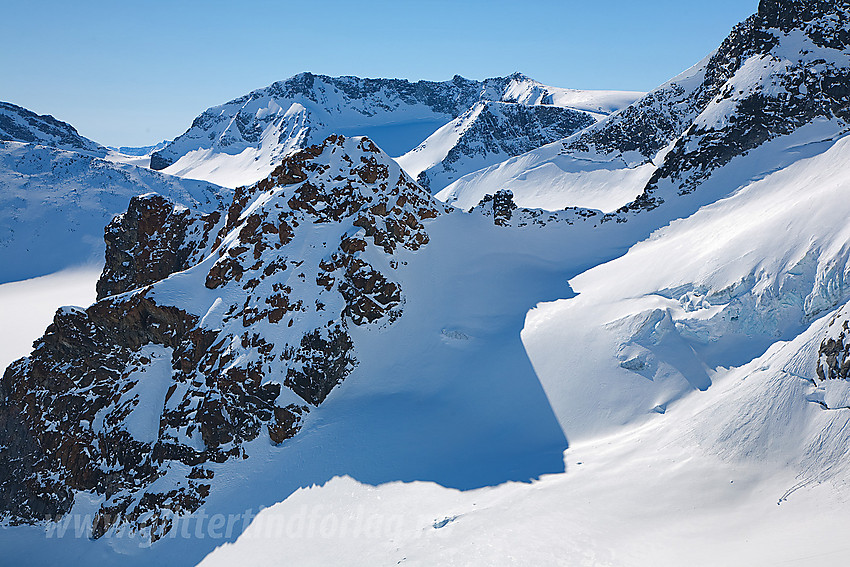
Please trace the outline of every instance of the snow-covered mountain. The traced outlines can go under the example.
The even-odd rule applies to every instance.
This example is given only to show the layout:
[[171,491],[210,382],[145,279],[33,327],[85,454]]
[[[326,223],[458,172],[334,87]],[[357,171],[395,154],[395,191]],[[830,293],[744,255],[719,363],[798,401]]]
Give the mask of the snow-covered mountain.
[[[631,203],[640,209],[672,194],[691,192],[724,165],[778,137],[800,131],[797,151],[804,152],[808,141],[817,141],[843,133],[847,96],[842,86],[847,76],[843,15],[822,17],[818,14],[840,12],[841,3],[821,2],[814,8],[792,2],[761,2],[758,13],[738,26],[715,52],[700,63],[613,116],[569,138],[464,177],[442,191],[438,197],[465,209],[474,205],[495,186],[513,191],[518,205],[556,209],[568,206],[583,206],[612,212]],[[748,174],[759,177],[780,165],[769,161],[761,167],[755,166]]]
[[103,228],[116,215],[125,210],[132,197],[151,192],[157,192],[185,205],[204,210],[216,210],[229,198],[230,190],[215,186],[209,183],[182,179],[141,168],[114,163],[87,153],[67,151],[32,143],[0,142],[0,279],[2,283],[49,274],[64,268],[86,264],[101,264],[104,255]]
[[537,148],[568,136],[596,122],[590,114],[571,109],[548,105],[527,105],[516,103],[486,101],[477,103],[470,109],[438,130],[414,149],[400,157],[398,161],[407,172],[415,176],[419,183],[433,192],[438,191],[460,176]]
[[[557,298],[571,267],[622,253],[622,247],[611,243],[595,249],[552,245],[573,234],[591,235],[594,229],[578,215],[547,225],[532,222],[520,230],[495,222],[491,215],[451,212],[422,189],[368,139],[335,137],[291,155],[265,180],[239,191],[223,214],[194,213],[155,195],[140,197],[107,228],[107,264],[98,286],[100,300],[88,309],[62,308],[30,357],[13,363],[2,379],[3,458],[14,464],[0,480],[0,501],[11,518],[38,525],[43,516],[87,519],[83,531],[102,543],[52,541],[43,551],[45,558],[68,548],[92,561],[109,550],[136,554],[131,561],[147,564],[152,556],[139,551],[138,542],[154,540],[154,555],[201,559],[210,542],[166,538],[185,516],[202,509],[240,511],[284,499],[298,488],[343,473],[374,482],[426,478],[464,489],[563,471],[562,452],[567,445],[527,360],[517,333],[528,308],[541,298]],[[38,418],[25,411],[33,379],[45,383],[37,398]],[[460,287],[441,285],[444,276]]]
[[[849,426],[850,234],[847,230],[850,144],[846,126],[850,7],[846,2],[761,1],[758,14],[741,24],[713,57],[633,107],[566,142],[492,168],[487,189],[512,188],[519,203],[549,196],[551,208],[604,196],[611,179],[632,177],[640,197],[587,217],[599,227],[585,247],[642,225],[657,227],[620,258],[602,262],[568,282],[576,296],[538,305],[527,314],[522,341],[571,446],[565,454],[567,474],[548,476],[530,487],[512,484],[462,494],[428,483],[390,483],[375,488],[345,477],[301,492],[261,514],[237,544],[222,546],[201,564],[207,566],[231,565],[236,561],[260,564],[284,552],[295,562],[329,563],[355,557],[350,564],[507,564],[703,565],[736,564],[843,565],[843,530],[847,523]],[[333,546],[321,546],[321,529],[275,532],[286,519],[331,502],[337,521]],[[523,168],[562,194],[535,193],[505,172]],[[518,214],[504,191],[474,207]],[[816,545],[798,529],[810,521],[827,527]],[[477,195],[456,194],[459,203],[475,206]],[[609,160],[579,169],[581,158]],[[649,174],[635,172],[647,157]],[[681,98],[673,105],[668,100],[681,87]]]
[[[399,268],[396,249],[416,250],[429,241],[421,222],[444,212],[368,139],[333,138],[288,157],[265,181],[239,190],[226,213],[194,211],[156,194],[134,197],[126,213],[114,219],[106,229],[107,263],[97,288],[100,301],[87,310],[63,307],[30,358],[15,362],[3,378],[3,451],[6,464],[0,482],[5,512],[29,521],[70,512],[85,491],[102,496],[91,527],[93,537],[98,538],[114,524],[158,539],[172,527],[163,507],[179,514],[197,511],[209,493],[215,469],[205,466],[249,457],[248,445],[259,437],[278,445],[299,431],[303,417],[355,368],[353,328],[381,328],[401,316],[404,299],[392,273]],[[38,416],[26,415],[28,384],[46,378]]]
[[[369,138],[333,135],[301,149],[299,140],[262,180],[238,190],[219,210],[180,206],[169,196],[140,195],[106,229],[107,260],[92,307],[62,307],[30,356],[12,363],[0,382],[0,482],[1,544],[9,559],[48,564],[70,557],[87,564],[194,564],[223,542],[202,564],[527,564],[694,565],[843,563],[850,439],[850,236],[848,96],[850,5],[837,1],[761,0],[758,13],[736,27],[719,49],[698,65],[630,106],[569,137],[465,177],[441,193],[464,210],[437,201]],[[453,99],[456,123],[419,152],[477,147],[481,139],[501,144],[514,112],[531,120],[544,99],[482,98]],[[195,133],[218,132],[239,155],[257,151],[244,134],[278,131],[277,118],[252,131],[258,109],[250,96]],[[473,119],[468,108],[509,110],[497,121]],[[53,537],[67,529],[79,537]]]
[[[548,87],[518,73],[508,77],[474,81],[458,76],[447,82],[410,81],[395,79],[363,79],[355,77],[332,77],[303,73],[206,111],[194,121],[189,130],[152,156],[151,168],[181,176],[207,180],[230,187],[252,183],[264,177],[289,153],[321,141],[330,134],[367,135],[392,155],[400,155],[413,149],[436,130],[466,113],[465,123],[470,121],[469,113],[480,114],[472,109],[478,102],[501,102],[527,106],[569,108],[574,112],[561,112],[565,125],[554,125],[558,111],[512,112],[513,119],[477,127],[482,136],[476,149],[465,148],[460,153],[483,156],[469,163],[490,163],[513,152],[529,149],[532,143],[544,143],[575,129],[628,104],[638,97],[640,93],[596,91],[578,91]],[[432,140],[430,145],[447,156],[451,149],[443,135],[439,143]],[[455,171],[468,172],[470,165],[454,164]],[[503,143],[494,145],[493,136],[502,137]],[[423,169],[433,166],[435,162],[421,165]]]
[[32,143],[61,149],[86,152],[90,154],[102,156],[106,154],[107,149],[96,143],[80,135],[74,127],[67,123],[60,121],[49,115],[38,115],[22,107],[6,102],[0,102],[0,141],[10,141]]

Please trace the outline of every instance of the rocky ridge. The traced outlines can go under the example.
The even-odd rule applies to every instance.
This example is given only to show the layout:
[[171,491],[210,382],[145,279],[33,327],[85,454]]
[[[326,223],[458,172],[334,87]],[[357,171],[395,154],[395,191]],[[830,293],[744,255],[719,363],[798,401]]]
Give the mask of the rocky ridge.
[[543,104],[527,105],[514,102],[487,101],[478,103],[432,135],[411,151],[398,159],[401,164],[424,187],[435,193],[442,189],[452,181],[471,172],[564,138],[595,123],[595,118],[590,114],[572,109]]
[[[792,161],[807,145],[838,138],[847,132],[848,83],[847,3],[838,0],[813,2],[762,0],[758,12],[735,27],[717,50],[697,65],[614,114],[556,144],[552,144],[459,179],[439,194],[440,198],[468,208],[495,187],[512,190],[518,203],[524,206],[557,209],[572,205],[604,210],[608,220],[627,220],[629,213],[656,209],[665,199],[699,204],[699,199],[683,200],[674,197],[692,194],[733,161],[741,164],[741,176],[722,182],[735,187]],[[789,155],[768,166],[745,158],[770,144]],[[682,212],[696,210],[691,206]]]
[[0,141],[7,141],[31,143],[67,150],[86,152],[100,156],[104,156],[107,150],[99,144],[80,135],[74,127],[49,115],[39,115],[22,107],[6,102],[0,102]]
[[792,133],[819,120],[832,121],[833,125],[824,138],[846,132],[850,102],[848,55],[850,44],[847,29],[850,5],[840,0],[811,2],[762,0],[758,12],[737,26],[699,71],[695,85],[682,84],[675,80],[625,110],[602,127],[577,136],[565,143],[563,152],[635,153],[645,160],[651,160],[668,144],[672,144],[638,198],[618,211],[654,209],[666,198],[693,192],[718,169],[772,140]]
[[249,459],[251,443],[263,437],[278,445],[297,433],[302,416],[321,403],[358,363],[350,326],[389,326],[403,312],[404,293],[392,274],[405,266],[393,257],[400,248],[415,250],[429,243],[424,222],[447,212],[368,139],[333,136],[288,157],[264,181],[238,189],[226,212],[197,213],[152,193],[134,198],[128,210],[106,228],[107,263],[98,286],[99,301],[87,309],[62,308],[29,357],[13,362],[0,381],[1,455],[7,465],[0,474],[0,504],[10,521],[27,523],[57,518],[73,509],[78,492],[90,492],[101,499],[90,533],[96,539],[114,527],[157,540],[172,528],[172,517],[197,511],[212,488],[212,464]]

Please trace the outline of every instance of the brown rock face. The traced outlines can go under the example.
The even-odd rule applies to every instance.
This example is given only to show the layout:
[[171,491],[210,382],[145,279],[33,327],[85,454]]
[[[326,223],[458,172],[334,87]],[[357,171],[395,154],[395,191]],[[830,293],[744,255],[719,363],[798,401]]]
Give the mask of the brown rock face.
[[118,216],[106,227],[104,237],[107,247],[105,268],[97,284],[98,299],[138,288],[163,279],[174,273],[187,269],[198,260],[197,254],[205,248],[213,228],[219,223],[222,215],[217,211],[207,215],[199,215],[183,207],[176,206],[160,195],[148,194],[131,199],[127,212]]
[[98,288],[99,301],[87,309],[62,308],[30,356],[11,365],[0,380],[0,507],[16,522],[34,522],[69,512],[79,490],[99,494],[103,500],[90,532],[95,538],[120,525],[157,539],[172,529],[170,517],[199,509],[216,486],[210,463],[240,462],[250,456],[247,444],[263,435],[277,445],[297,434],[306,415],[357,367],[356,346],[348,331],[351,325],[388,325],[401,315],[405,297],[392,272],[405,263],[392,258],[401,248],[414,251],[429,241],[423,222],[445,211],[368,140],[334,137],[288,157],[265,181],[238,189],[226,214],[200,215],[152,194],[133,199],[128,210],[106,227],[107,260]]

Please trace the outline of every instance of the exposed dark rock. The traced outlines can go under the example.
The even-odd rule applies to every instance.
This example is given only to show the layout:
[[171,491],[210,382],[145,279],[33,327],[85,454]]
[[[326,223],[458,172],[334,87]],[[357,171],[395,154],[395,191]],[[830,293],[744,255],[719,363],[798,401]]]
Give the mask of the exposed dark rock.
[[150,159],[150,168],[154,170],[161,170],[166,168],[173,164],[173,161],[160,153],[160,150],[151,154]]
[[106,254],[104,270],[97,284],[98,299],[138,288],[165,278],[174,273],[188,268],[198,260],[197,254],[206,248],[208,239],[221,218],[221,213],[217,211],[207,215],[199,215],[156,194],[148,194],[131,199],[127,212],[117,216],[105,229]]
[[[127,211],[106,227],[107,263],[98,285],[99,301],[87,309],[63,308],[29,357],[13,363],[0,381],[0,474],[0,509],[15,522],[34,522],[68,513],[79,490],[101,495],[103,501],[91,527],[92,537],[100,537],[113,527],[125,525],[155,540],[172,529],[172,514],[188,514],[202,506],[213,487],[213,472],[204,465],[248,458],[246,444],[264,434],[276,445],[296,435],[309,408],[318,405],[356,368],[355,345],[348,331],[350,325],[387,325],[401,315],[402,287],[389,275],[399,262],[387,261],[389,269],[380,270],[365,258],[394,255],[399,247],[414,251],[429,241],[423,222],[446,211],[369,140],[334,136],[287,158],[266,180],[237,190],[227,213],[197,214],[155,194],[133,198]],[[180,270],[189,297],[193,286],[220,291],[218,315],[205,323],[181,304],[163,305],[156,300],[160,281]],[[144,432],[127,424],[135,411],[151,412],[159,426]],[[148,381],[159,381],[164,393],[142,408],[140,396],[152,386]],[[314,228],[329,225],[338,240],[320,241]],[[174,461],[191,468],[189,473],[164,478]],[[312,248],[324,252],[305,255]]]
[[[419,81],[415,82],[399,79],[372,79],[347,76],[337,77],[302,73],[207,110],[195,119],[187,131],[151,156],[151,169],[162,169],[174,163],[189,152],[199,148],[214,149],[223,153],[236,154],[248,147],[258,148],[262,144],[263,134],[278,128],[281,151],[302,148],[318,143],[332,132],[334,120],[340,110],[361,115],[363,124],[393,122],[393,113],[412,106],[429,109],[435,119],[448,122],[464,113],[480,101],[496,100],[507,103],[519,102],[509,87],[513,81],[531,81],[517,72],[510,76],[476,81],[457,76],[446,82]],[[532,122],[541,121],[547,129],[569,128],[576,120],[593,120],[585,113],[571,114],[556,107],[538,105],[539,109],[526,113],[520,109],[516,111]],[[252,103],[256,101],[271,101],[285,109],[295,104],[307,109],[302,115],[285,117],[283,113],[258,113]],[[534,101],[524,100],[522,106],[543,102],[552,95],[538,84],[540,91]],[[334,104],[327,104],[331,95],[335,100]],[[556,118],[560,119],[564,126],[557,124]],[[547,139],[552,136],[551,132],[544,135]]]
[[513,193],[509,190],[499,190],[493,196],[493,211],[495,224],[499,225],[503,225],[510,221],[513,212],[517,207],[513,200]]
[[830,380],[847,380],[850,376],[850,339],[850,323],[845,319],[842,323],[832,322],[838,329],[837,335],[824,339],[819,348],[816,372],[821,381]]
[[595,123],[595,119],[588,113],[555,106],[531,105],[497,101],[481,102],[465,113],[458,121],[469,121],[456,144],[449,150],[445,158],[438,164],[420,173],[416,181],[429,191],[436,192],[449,182],[449,178],[455,179],[472,171],[469,164],[475,164],[474,170],[482,167],[482,160],[487,163],[522,154],[564,138]]
[[[675,81],[651,93],[598,128],[593,128],[565,143],[564,153],[595,151],[606,153],[636,152],[648,161],[671,142],[675,144],[636,199],[605,219],[624,220],[623,214],[655,209],[672,195],[692,193],[715,171],[734,159],[780,136],[787,135],[818,118],[850,120],[850,67],[832,62],[844,60],[844,51],[850,44],[850,5],[842,1],[765,0],[760,3],[759,12],[735,27],[698,76],[699,84],[686,88]],[[782,50],[782,37],[792,30],[798,30],[817,47],[836,51],[826,59],[813,59],[806,50],[790,55]],[[759,66],[765,68],[775,63],[777,69],[764,84],[734,85],[730,81],[746,62],[760,57]],[[728,122],[702,125],[693,121],[710,105],[722,102],[730,106]]]

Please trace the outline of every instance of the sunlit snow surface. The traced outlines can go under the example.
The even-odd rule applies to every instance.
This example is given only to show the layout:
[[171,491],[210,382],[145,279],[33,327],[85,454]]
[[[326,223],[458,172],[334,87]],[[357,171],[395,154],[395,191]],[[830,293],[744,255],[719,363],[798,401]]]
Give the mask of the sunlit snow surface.
[[[207,559],[208,565],[449,564],[680,565],[683,556],[695,565],[776,563],[842,565],[842,528],[850,524],[845,487],[848,411],[826,411],[810,400],[847,393],[817,391],[812,382],[819,339],[831,313],[848,300],[846,241],[849,138],[829,139],[827,123],[766,145],[669,208],[685,217],[647,236],[665,208],[621,224],[499,228],[487,217],[457,213],[428,222],[432,240],[423,250],[398,257],[407,262],[405,316],[387,329],[357,331],[382,335],[357,355],[362,365],[309,416],[301,433],[280,448],[257,439],[244,469],[226,463],[215,470],[220,488],[207,504],[209,511],[229,516],[275,504],[235,546],[222,548]],[[146,550],[122,539],[46,538],[43,526],[0,530],[0,544],[10,557],[28,557],[35,540],[43,563],[69,557],[88,564],[146,565],[157,561],[191,564],[224,540],[176,535]],[[800,542],[802,532],[821,518],[818,546]],[[181,274],[161,287],[179,294]],[[81,497],[74,513],[84,514],[95,508]],[[734,348],[711,341],[727,335]]]
[[[816,402],[829,395],[834,405],[849,400],[847,383],[814,385],[818,348],[835,312],[848,301],[848,230],[850,177],[844,165],[850,160],[850,137],[821,145],[822,155],[801,156],[787,167],[755,181],[659,231],[619,257],[569,280],[577,296],[542,304],[529,313],[521,337],[571,446],[565,453],[566,471],[528,484],[514,483],[464,492],[424,482],[371,485],[356,478],[335,478],[324,486],[303,489],[261,515],[235,545],[219,548],[201,564],[206,567],[277,564],[526,565],[845,565],[850,521],[850,488],[846,485],[850,410],[825,410]],[[792,140],[781,140],[768,151],[795,146]],[[817,525],[818,538],[810,538],[807,526]],[[751,170],[737,171],[746,180]]]
[[[427,223],[432,240],[423,250],[398,256],[409,264],[401,283],[407,298],[403,318],[387,328],[354,330],[381,340],[358,340],[360,367],[307,418],[302,433],[278,448],[259,438],[241,469],[227,462],[215,470],[218,486],[207,506],[225,516],[272,505],[235,544],[211,553],[204,565],[653,565],[845,565],[850,514],[847,461],[850,440],[850,409],[825,410],[819,401],[838,408],[850,406],[847,383],[815,384],[816,352],[834,314],[847,315],[850,292],[850,199],[850,142],[838,122],[823,119],[735,158],[689,195],[665,194],[665,206],[616,223],[502,229],[483,216],[454,214]],[[577,205],[612,211],[636,196],[665,154],[649,163],[619,155],[562,155],[556,143],[462,179],[440,196],[466,210],[493,189],[511,188],[521,205],[554,209]],[[37,541],[40,559],[94,564],[193,564],[224,539],[174,536],[145,551],[129,540],[45,539],[42,526],[0,530],[0,544],[11,558],[28,558]],[[257,155],[246,150],[221,161],[187,153],[182,164],[229,184],[256,165]],[[700,125],[723,124],[728,111],[720,101],[698,120]],[[164,293],[189,294],[178,273],[158,287]],[[95,507],[81,498],[74,513],[84,514]],[[746,66],[741,76],[750,80],[761,71]],[[136,422],[140,435],[150,428],[150,422]]]

